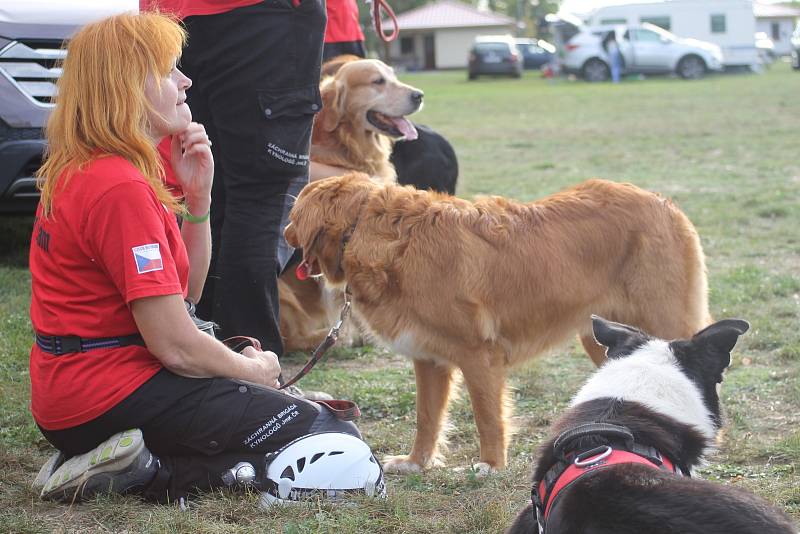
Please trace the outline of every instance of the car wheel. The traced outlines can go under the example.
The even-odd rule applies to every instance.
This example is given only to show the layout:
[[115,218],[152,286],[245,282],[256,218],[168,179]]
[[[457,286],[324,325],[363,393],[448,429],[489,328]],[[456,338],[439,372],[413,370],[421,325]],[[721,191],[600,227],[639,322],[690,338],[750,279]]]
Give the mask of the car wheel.
[[602,82],[608,80],[610,77],[610,69],[605,62],[597,58],[590,58],[584,65],[582,69],[582,77],[588,82]]
[[678,64],[676,71],[679,76],[684,79],[698,79],[703,77],[706,72],[706,65],[702,58],[695,55],[690,55],[681,59]]

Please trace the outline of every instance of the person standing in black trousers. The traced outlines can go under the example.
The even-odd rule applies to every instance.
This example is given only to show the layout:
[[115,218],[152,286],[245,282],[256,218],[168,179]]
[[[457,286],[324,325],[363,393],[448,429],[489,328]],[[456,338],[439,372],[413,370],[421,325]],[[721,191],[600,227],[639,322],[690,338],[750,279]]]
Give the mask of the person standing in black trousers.
[[263,349],[283,355],[283,345],[279,329],[277,277],[293,253],[282,236],[293,199],[308,181],[310,137],[314,116],[321,108],[318,84],[326,16],[323,0],[229,0],[225,1],[141,0],[141,8],[173,13],[183,20],[190,36],[181,59],[181,68],[195,82],[188,103],[197,121],[204,124],[212,142],[216,169],[212,194],[211,221],[213,250],[209,276],[197,309],[198,316],[218,322],[222,338],[245,333],[260,340]]

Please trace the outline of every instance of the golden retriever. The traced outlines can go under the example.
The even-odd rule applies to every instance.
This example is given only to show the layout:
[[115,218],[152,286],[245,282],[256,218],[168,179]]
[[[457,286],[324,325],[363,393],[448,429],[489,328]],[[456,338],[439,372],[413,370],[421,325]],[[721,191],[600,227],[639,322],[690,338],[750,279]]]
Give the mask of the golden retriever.
[[484,197],[473,202],[403,186],[378,184],[361,174],[354,173],[313,182],[302,190],[292,210],[285,236],[291,246],[304,248],[304,266],[336,287],[349,286],[355,310],[373,334],[390,348],[413,359],[417,390],[417,433],[410,455],[389,457],[384,465],[390,471],[410,471],[439,464],[439,448],[455,369],[460,370],[470,396],[480,440],[480,471],[504,468],[509,435],[506,369],[559,345],[576,332],[596,365],[605,361],[604,350],[592,339],[590,315],[595,314],[636,326],[665,339],[689,337],[710,322],[704,257],[698,236],[689,219],[667,199],[630,185],[594,179],[528,205],[500,197]]
[[[323,74],[330,74],[322,80],[320,89],[324,105],[314,124],[310,160],[321,163],[367,173],[377,180],[386,182],[395,181],[395,170],[389,159],[393,138],[415,139],[416,128],[404,117],[422,108],[423,91],[398,81],[392,69],[379,60],[362,60],[354,56],[339,56],[323,64]],[[316,279],[298,280],[293,272],[287,272],[279,278],[280,318],[281,332],[286,351],[303,351],[315,349],[325,338],[331,326],[338,316],[341,300],[339,294],[327,292]],[[342,336],[342,343],[353,342],[357,337],[357,328],[349,324]]]
[[394,182],[396,177],[394,168],[389,161],[392,139],[414,140],[417,134],[415,128],[405,116],[421,109],[424,94],[421,90],[400,82],[392,69],[380,60],[366,60],[345,61],[333,75],[322,80],[320,90],[324,107],[316,118],[312,134],[311,160],[317,162],[356,171],[365,172],[375,179],[386,182]]
[[358,61],[364,58],[351,54],[341,54],[343,55],[336,56],[323,63],[321,67],[320,75],[321,79],[332,76],[335,76],[339,69],[345,64],[354,61]]

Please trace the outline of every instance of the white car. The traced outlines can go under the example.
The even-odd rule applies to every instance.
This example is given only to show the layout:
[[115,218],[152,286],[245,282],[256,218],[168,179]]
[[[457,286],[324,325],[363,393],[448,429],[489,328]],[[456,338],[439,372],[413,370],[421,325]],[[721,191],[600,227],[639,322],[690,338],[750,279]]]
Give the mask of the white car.
[[623,59],[623,74],[675,73],[685,79],[696,79],[702,77],[709,71],[721,71],[723,67],[723,57],[720,47],[714,44],[694,39],[681,38],[652,24],[645,23],[639,26],[597,27],[593,28],[581,27],[564,45],[563,67],[566,71],[578,74],[588,81],[604,81],[610,78],[610,59],[603,49],[601,43],[602,38],[610,31],[614,31]]

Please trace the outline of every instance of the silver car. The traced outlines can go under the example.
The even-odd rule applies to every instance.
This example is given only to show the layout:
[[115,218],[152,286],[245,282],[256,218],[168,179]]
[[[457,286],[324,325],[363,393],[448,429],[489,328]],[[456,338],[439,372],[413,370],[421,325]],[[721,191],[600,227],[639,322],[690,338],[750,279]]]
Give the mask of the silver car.
[[135,11],[139,8],[136,0],[72,0],[68,2],[52,0],[1,0],[0,5],[0,214],[34,213],[39,196],[33,175],[40,165],[46,143],[42,130],[53,107],[52,100],[56,92],[56,82],[61,73],[58,62],[66,56],[62,43],[87,22],[124,11]]
[[578,74],[589,82],[604,81],[610,79],[610,61],[601,44],[601,40],[609,31],[613,31],[623,57],[623,74],[657,74],[674,73],[685,79],[698,79],[710,71],[721,71],[723,67],[723,56],[719,46],[699,40],[680,38],[669,32],[651,24],[645,23],[639,26],[618,26],[611,28],[582,28],[564,43],[563,67],[566,71]]

